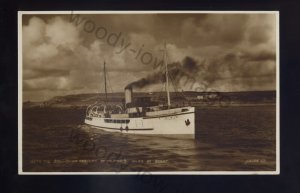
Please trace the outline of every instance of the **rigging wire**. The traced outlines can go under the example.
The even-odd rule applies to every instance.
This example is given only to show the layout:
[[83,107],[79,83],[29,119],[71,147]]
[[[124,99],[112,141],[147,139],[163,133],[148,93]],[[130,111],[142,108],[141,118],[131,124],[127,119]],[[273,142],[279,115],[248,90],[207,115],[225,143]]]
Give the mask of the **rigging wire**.
[[171,81],[172,84],[175,90],[175,93],[180,94],[182,94],[180,95],[186,99],[186,97],[183,92],[179,92],[178,89],[178,88],[174,82],[177,82],[173,80],[176,80],[174,79],[172,74],[170,73],[169,73]]
[[109,89],[110,89],[113,94],[113,90],[111,84],[110,78],[108,72],[106,76],[107,76],[107,77]]
[[[102,101],[102,97],[103,91],[102,93],[103,88],[103,84],[100,84],[100,87],[98,91],[97,92],[98,98],[96,102],[96,103],[100,103],[98,102]],[[99,74],[101,75],[101,73]],[[103,76],[99,76],[101,77]],[[101,78],[101,79],[102,79],[103,78]]]

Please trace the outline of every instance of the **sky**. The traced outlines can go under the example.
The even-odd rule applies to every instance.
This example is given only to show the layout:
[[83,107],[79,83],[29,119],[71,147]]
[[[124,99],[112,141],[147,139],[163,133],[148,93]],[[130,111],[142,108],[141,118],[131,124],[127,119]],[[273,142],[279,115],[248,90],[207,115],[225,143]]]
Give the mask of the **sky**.
[[132,85],[134,90],[144,92],[164,91],[164,83],[163,74],[165,70],[163,63],[165,45],[166,51],[166,59],[171,82],[170,90],[217,91],[224,92],[239,91],[276,90],[276,14],[224,14],[219,13],[175,14],[71,14],[50,14],[22,15],[23,97],[23,101],[40,101],[47,100],[55,96],[74,94],[104,92],[103,64],[106,63],[108,85],[108,92],[122,92],[126,86]]

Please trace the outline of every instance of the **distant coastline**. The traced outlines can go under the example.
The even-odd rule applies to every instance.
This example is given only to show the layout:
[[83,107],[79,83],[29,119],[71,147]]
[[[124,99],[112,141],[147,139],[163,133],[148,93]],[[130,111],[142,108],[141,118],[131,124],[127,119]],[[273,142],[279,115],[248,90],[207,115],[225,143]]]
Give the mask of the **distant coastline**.
[[[186,103],[197,107],[206,106],[242,106],[269,105],[276,104],[276,91],[253,91],[231,92],[200,92],[189,91],[182,93],[171,93],[171,97],[175,104]],[[88,94],[78,94],[74,95],[58,96],[54,97],[49,100],[37,102],[29,101],[23,101],[23,109],[34,108],[44,108],[48,107],[53,108],[73,108],[77,109],[86,108],[87,106],[96,102],[103,102],[105,97],[104,93],[92,93]],[[135,92],[134,97],[138,99],[147,99],[151,101],[159,103],[163,103],[166,99],[165,93],[161,92]],[[115,104],[122,104],[124,99],[124,94],[120,92],[115,93],[108,93],[109,102]]]

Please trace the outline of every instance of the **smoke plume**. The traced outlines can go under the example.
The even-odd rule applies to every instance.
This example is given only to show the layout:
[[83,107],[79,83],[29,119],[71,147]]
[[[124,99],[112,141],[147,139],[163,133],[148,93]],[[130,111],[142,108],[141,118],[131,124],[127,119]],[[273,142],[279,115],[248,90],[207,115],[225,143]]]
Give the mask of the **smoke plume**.
[[[168,65],[168,69],[169,77],[173,83],[178,84],[183,77],[193,78],[193,77],[200,69],[199,65],[196,60],[191,57],[187,56],[187,58],[186,56],[182,62],[182,63],[177,62],[169,64]],[[151,74],[146,77],[130,83],[124,88],[137,88],[141,89],[145,87],[149,86],[153,84],[165,83],[166,80],[165,75],[165,68],[161,67],[160,69],[163,69],[163,71],[157,71]]]
[[[235,53],[230,53],[211,59],[203,60],[199,61],[189,56],[185,57],[182,62],[177,62],[168,64],[168,71],[170,83],[174,88],[176,90],[195,90],[200,91],[223,90],[234,90],[237,85],[241,85],[247,90],[255,87],[255,85],[259,84],[259,80],[263,85],[268,83],[273,84],[275,75],[275,68],[273,64],[274,58],[275,57],[273,53],[264,53],[264,56],[260,53],[249,53],[245,52],[237,54]],[[153,85],[151,84],[165,83],[165,68],[161,66],[160,71],[156,71],[146,77],[142,78],[127,85],[129,87],[141,89],[148,86]],[[261,58],[266,62],[270,63],[262,63]],[[231,84],[227,84],[229,80]]]

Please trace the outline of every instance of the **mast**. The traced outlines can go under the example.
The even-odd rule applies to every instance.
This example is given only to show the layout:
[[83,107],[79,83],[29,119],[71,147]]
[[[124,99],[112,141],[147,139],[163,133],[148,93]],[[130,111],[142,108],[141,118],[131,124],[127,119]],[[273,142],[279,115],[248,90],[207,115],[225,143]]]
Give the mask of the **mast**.
[[105,103],[107,103],[107,88],[106,75],[106,71],[105,60],[104,63],[104,76],[105,90]]
[[168,75],[167,60],[167,56],[166,41],[164,47],[165,48],[164,53],[164,60],[166,71],[166,88],[167,96],[168,104],[168,108],[170,108],[171,104],[170,100],[169,85]]

